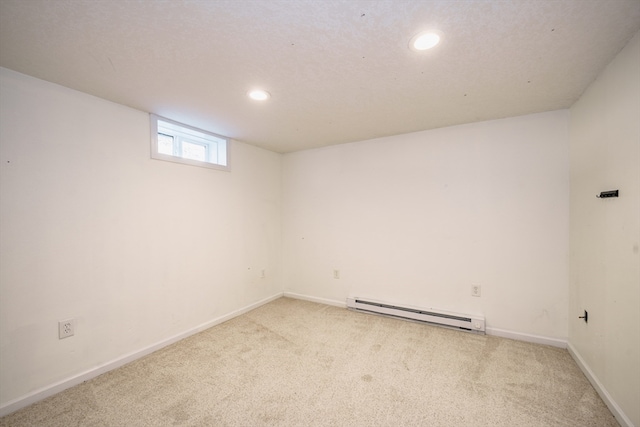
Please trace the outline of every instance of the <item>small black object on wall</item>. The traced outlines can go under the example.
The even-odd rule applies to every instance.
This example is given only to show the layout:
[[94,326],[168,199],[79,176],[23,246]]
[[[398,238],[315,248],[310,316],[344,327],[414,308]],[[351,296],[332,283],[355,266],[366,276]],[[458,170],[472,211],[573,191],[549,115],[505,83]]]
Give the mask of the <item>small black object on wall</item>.
[[587,323],[588,323],[588,314],[587,310],[584,310],[584,315],[582,316],[577,317],[580,319],[584,319],[584,322]]
[[619,197],[619,190],[613,190],[609,191],[605,191],[600,193],[600,195],[595,196],[599,198],[604,198]]

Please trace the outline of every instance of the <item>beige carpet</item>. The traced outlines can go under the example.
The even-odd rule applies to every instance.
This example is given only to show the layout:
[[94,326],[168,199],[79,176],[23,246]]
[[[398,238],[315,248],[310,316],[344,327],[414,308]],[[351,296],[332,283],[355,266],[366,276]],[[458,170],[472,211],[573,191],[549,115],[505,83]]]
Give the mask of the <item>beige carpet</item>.
[[566,350],[494,337],[477,335],[361,313],[303,301],[282,298],[260,308],[177,343],[153,354],[0,419],[0,426],[248,426],[580,426],[618,426],[617,422],[576,365]]

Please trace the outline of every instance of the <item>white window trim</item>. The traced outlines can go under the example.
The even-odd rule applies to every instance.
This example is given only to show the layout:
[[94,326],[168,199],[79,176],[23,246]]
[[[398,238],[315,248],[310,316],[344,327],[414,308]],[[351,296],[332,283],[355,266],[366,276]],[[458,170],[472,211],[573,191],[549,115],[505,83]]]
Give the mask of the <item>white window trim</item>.
[[[204,130],[153,114],[150,114],[151,142],[151,158],[155,159],[201,167],[219,170],[230,171],[231,140],[229,138]],[[226,147],[226,165],[212,163],[190,159],[158,152],[158,120],[170,123],[182,127],[206,134],[225,141]]]

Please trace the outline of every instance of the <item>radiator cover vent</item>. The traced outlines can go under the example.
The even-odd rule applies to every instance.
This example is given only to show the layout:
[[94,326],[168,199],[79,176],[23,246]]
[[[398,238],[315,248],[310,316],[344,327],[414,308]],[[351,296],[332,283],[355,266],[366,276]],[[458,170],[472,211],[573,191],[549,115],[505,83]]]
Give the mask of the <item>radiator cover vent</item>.
[[356,298],[350,298],[347,298],[347,307],[354,310],[417,321],[483,334],[485,333],[485,320],[483,316],[455,313],[441,310],[427,309],[405,306],[399,306],[368,299]]

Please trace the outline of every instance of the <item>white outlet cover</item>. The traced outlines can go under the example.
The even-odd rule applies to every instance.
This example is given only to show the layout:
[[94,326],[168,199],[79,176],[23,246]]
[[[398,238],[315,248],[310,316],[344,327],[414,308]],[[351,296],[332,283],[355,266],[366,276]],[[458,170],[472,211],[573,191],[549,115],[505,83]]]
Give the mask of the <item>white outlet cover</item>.
[[59,321],[59,339],[62,339],[67,338],[74,335],[75,331],[75,319],[66,319],[68,320]]

